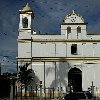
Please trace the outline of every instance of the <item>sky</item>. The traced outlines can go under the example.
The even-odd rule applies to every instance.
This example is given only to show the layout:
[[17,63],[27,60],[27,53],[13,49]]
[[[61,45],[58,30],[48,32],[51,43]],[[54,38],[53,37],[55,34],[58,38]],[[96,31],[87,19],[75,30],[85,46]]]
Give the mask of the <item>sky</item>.
[[[100,29],[99,31],[100,23],[100,0],[0,0],[0,62],[3,63],[5,63],[5,65],[3,64],[2,71],[5,72],[5,71],[12,72],[16,72],[16,68],[15,63],[17,55],[17,40],[18,36],[19,18],[19,10],[23,10],[22,9],[28,2],[29,4],[29,5],[33,11],[35,18],[34,16],[33,23],[33,29],[38,33],[39,31],[44,34],[45,33],[56,34],[60,34],[60,25],[64,18],[67,14],[72,13],[72,10],[75,10],[76,13],[78,13],[83,16],[84,20],[88,23],[87,28],[87,32],[93,34],[100,34]],[[9,65],[7,65],[7,62],[9,62]]]

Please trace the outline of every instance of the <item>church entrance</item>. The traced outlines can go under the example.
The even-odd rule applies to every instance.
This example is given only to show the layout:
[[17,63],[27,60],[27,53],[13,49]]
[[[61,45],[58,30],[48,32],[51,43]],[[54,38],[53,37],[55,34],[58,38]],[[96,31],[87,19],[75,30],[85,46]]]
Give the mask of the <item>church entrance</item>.
[[72,91],[73,89],[73,92],[78,92],[82,91],[82,71],[79,69],[75,67],[75,68],[70,69],[68,73],[68,86],[69,86]]

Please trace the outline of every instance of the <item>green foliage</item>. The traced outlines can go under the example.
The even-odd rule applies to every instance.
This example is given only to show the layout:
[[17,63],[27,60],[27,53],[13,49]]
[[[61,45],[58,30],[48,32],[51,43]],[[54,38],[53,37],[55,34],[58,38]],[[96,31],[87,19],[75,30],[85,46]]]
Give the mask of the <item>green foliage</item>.
[[25,65],[21,66],[19,66],[20,70],[18,74],[19,80],[20,82],[26,86],[30,84],[30,83],[33,79],[33,78],[30,74],[32,73],[32,69],[27,69],[27,68],[29,64],[27,62]]

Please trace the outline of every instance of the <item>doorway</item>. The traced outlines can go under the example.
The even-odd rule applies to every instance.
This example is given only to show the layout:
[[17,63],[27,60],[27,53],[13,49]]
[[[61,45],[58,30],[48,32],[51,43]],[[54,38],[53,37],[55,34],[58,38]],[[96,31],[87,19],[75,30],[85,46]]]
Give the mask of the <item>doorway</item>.
[[78,68],[74,67],[76,68],[71,68],[68,73],[68,85],[73,91],[74,92],[78,92],[82,91],[82,71]]

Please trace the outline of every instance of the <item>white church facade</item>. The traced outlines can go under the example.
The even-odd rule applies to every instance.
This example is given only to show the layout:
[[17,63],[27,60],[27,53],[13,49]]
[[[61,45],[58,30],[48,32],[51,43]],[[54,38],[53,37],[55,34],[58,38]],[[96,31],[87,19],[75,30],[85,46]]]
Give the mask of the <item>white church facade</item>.
[[98,88],[100,88],[100,77],[99,79],[100,73],[100,35],[94,34],[88,34],[87,31],[87,24],[84,20],[82,16],[73,11],[71,14],[66,15],[64,19],[61,24],[61,34],[39,34],[33,31],[32,24],[32,22],[34,18],[33,12],[29,6],[28,7],[28,3],[22,10],[19,10],[20,19],[19,22],[19,28],[18,45],[18,58],[17,56],[18,66],[19,66],[27,62],[31,63],[29,67],[30,68],[34,71],[34,75],[35,79],[34,78],[33,86],[39,85],[40,81],[42,81],[43,88],[44,87],[54,87],[56,90],[58,87],[64,91],[66,91],[66,88],[72,86],[74,91],[81,91],[81,90],[85,91],[90,87],[92,83]]

